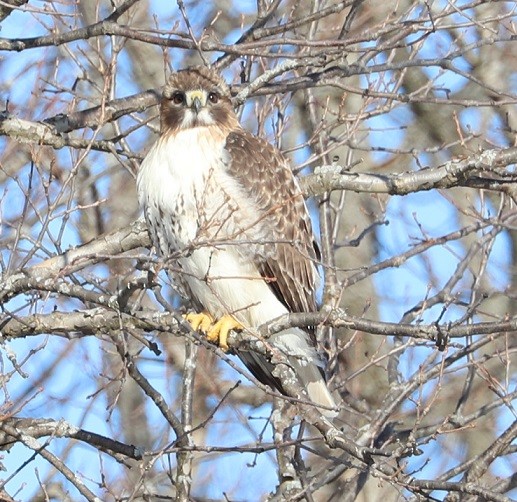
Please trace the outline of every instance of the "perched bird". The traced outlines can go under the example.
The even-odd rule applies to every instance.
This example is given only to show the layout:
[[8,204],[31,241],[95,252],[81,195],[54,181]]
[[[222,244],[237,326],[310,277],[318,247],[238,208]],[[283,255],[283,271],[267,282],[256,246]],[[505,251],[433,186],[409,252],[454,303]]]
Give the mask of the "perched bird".
[[[315,290],[319,279],[317,269],[318,252],[304,198],[286,159],[276,147],[242,129],[231,103],[229,87],[215,70],[204,67],[193,67],[171,74],[161,100],[161,134],[141,164],[137,180],[139,201],[145,215],[153,244],[161,255],[168,260],[177,280],[183,285],[198,312],[186,316],[192,327],[207,334],[208,338],[226,349],[226,337],[230,329],[250,330],[284,314],[316,310]],[[292,328],[269,337],[268,342],[284,354],[311,401],[328,409],[336,406],[323,378],[323,363],[316,350],[314,334],[309,330]],[[272,373],[274,366],[265,356],[253,351],[239,350],[238,356],[258,380],[283,392],[282,384]]]

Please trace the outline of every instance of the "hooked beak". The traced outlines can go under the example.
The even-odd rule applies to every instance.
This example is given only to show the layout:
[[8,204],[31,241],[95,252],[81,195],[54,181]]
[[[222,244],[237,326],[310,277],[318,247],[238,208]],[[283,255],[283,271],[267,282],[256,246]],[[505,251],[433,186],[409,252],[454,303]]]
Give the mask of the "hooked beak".
[[192,105],[192,107],[195,111],[198,115],[203,105],[202,104],[201,100],[197,97],[196,96],[193,100]]
[[199,90],[194,90],[187,93],[186,97],[187,99],[187,104],[190,108],[194,110],[197,115],[206,104],[206,95],[203,91]]

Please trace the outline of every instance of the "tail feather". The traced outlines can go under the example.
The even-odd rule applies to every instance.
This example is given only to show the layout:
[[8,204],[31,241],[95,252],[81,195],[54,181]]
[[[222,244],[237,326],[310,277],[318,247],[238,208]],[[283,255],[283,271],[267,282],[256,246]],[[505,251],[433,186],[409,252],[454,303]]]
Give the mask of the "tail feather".
[[325,417],[332,418],[337,417],[336,403],[320,371],[319,367],[313,364],[303,364],[296,360],[290,360],[295,372],[306,390],[309,398],[316,406],[321,406],[320,410]]
[[[326,384],[321,367],[323,363],[319,357],[316,350],[311,344],[307,333],[299,329],[294,329],[271,336],[270,340],[275,346],[283,351],[303,387],[306,391],[309,399],[317,406],[319,406],[323,415],[333,419],[337,414],[335,401]],[[240,351],[239,357],[259,381],[265,384],[278,389],[281,393],[285,395],[281,382],[273,375],[274,365],[263,356],[257,353],[249,351]]]

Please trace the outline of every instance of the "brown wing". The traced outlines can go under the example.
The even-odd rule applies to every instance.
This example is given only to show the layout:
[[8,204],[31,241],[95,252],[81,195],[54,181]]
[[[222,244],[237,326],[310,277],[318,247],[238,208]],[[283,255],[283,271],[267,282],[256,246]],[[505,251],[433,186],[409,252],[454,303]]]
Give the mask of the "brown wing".
[[225,147],[230,157],[226,167],[229,174],[238,181],[257,209],[259,215],[264,215],[262,222],[266,226],[267,240],[254,258],[259,269],[279,300],[292,312],[312,311],[316,310],[315,290],[319,279],[316,266],[318,253],[309,216],[303,196],[286,159],[281,152],[266,141],[240,129],[229,134]]

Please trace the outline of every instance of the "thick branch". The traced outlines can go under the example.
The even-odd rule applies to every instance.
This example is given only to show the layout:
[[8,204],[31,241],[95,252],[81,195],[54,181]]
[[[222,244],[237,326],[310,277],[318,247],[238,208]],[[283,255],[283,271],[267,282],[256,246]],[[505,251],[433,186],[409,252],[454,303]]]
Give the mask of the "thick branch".
[[[76,312],[54,312],[50,314],[39,314],[16,318],[5,316],[0,327],[2,336],[7,339],[31,336],[50,333],[59,334],[67,338],[73,338],[116,330],[123,326],[129,329],[158,330],[169,332],[177,331],[179,326],[176,316],[168,312],[145,311],[130,314],[100,307]],[[271,335],[294,326],[305,328],[321,324],[338,328],[346,328],[380,336],[404,336],[421,340],[436,341],[440,339],[462,338],[467,336],[497,334],[503,332],[511,333],[517,331],[517,318],[496,322],[484,322],[455,326],[448,324],[404,324],[374,321],[345,314],[343,310],[337,309],[330,313],[324,312],[289,314],[272,321],[259,328],[259,332],[266,338]],[[228,339],[229,346],[234,347],[243,342],[256,340],[256,336],[243,333],[231,333]]]
[[55,438],[69,438],[79,440],[110,454],[119,454],[123,456],[137,460],[141,460],[143,456],[142,450],[132,445],[128,445],[120,442],[74,426],[62,420],[44,419],[20,418],[13,417],[11,418],[4,418],[0,427],[1,432],[0,437],[0,450],[9,450],[18,439],[3,428],[4,424],[8,426],[10,431],[14,430],[36,439],[51,436]]
[[463,160],[452,160],[438,167],[423,169],[419,171],[386,175],[343,172],[342,166],[322,166],[315,169],[314,174],[301,178],[300,183],[307,197],[316,196],[332,190],[347,190],[366,193],[387,193],[393,195],[404,195],[414,192],[463,186],[475,188],[500,189],[504,186],[513,188],[516,178],[514,174],[507,173],[503,176],[498,176],[494,170],[504,168],[517,162],[517,148],[513,147],[502,150],[487,150]]
[[47,444],[40,443],[40,442],[30,435],[18,430],[10,425],[2,423],[0,427],[5,433],[14,438],[42,457],[66,478],[81,494],[84,498],[90,502],[101,502],[101,500],[94,494],[88,488],[74,472],[58,457],[46,449]]
[[[117,110],[109,109],[106,115],[101,117],[100,107],[83,112],[78,112],[69,118],[59,115],[46,123],[42,122],[24,120],[6,112],[0,113],[0,134],[16,140],[22,143],[44,145],[57,149],[68,147],[76,149],[84,149],[89,148],[100,151],[127,155],[127,152],[114,148],[118,138],[107,140],[94,140],[73,138],[64,133],[72,130],[73,121],[75,116],[81,116],[82,123],[81,127],[98,127],[110,120],[114,120],[125,113],[117,113]],[[94,123],[94,116],[98,121]],[[54,127],[51,122],[57,123]]]
[[37,265],[8,276],[0,281],[0,301],[6,301],[14,295],[26,290],[37,289],[39,284],[44,286],[45,281],[50,281],[49,286],[53,284],[57,277],[63,277],[71,274],[83,268],[103,261],[139,247],[150,247],[150,242],[146,226],[143,220],[138,220],[129,226],[100,237],[77,248],[71,249],[62,254],[51,258],[42,262]]

